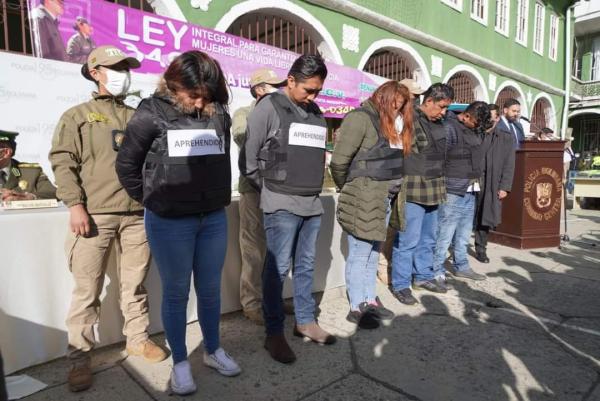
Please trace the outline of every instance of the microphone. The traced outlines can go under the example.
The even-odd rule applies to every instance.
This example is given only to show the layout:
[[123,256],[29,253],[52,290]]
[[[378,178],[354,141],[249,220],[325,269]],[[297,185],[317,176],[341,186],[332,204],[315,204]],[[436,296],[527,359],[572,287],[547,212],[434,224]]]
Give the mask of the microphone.
[[531,123],[530,119],[526,118],[528,117],[520,116],[520,120],[521,119],[531,124]]

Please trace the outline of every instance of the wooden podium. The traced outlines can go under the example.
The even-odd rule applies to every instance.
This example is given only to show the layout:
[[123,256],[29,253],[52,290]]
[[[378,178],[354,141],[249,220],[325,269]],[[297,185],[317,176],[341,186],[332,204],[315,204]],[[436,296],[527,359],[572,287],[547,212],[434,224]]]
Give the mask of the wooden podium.
[[523,141],[516,154],[514,178],[511,192],[502,202],[502,222],[494,231],[490,231],[489,241],[516,248],[523,249],[550,247],[558,247],[560,243],[560,224],[563,184],[563,163],[564,141]]

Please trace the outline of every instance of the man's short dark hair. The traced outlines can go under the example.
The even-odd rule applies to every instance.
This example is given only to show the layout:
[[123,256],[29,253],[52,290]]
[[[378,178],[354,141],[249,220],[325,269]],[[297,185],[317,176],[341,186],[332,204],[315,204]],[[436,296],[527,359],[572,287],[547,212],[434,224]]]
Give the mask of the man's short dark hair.
[[454,99],[454,91],[452,87],[446,84],[442,83],[435,83],[430,86],[423,94],[423,104],[430,98],[435,102],[444,100],[448,100],[453,101]]
[[478,124],[480,128],[486,129],[490,128],[492,124],[491,119],[491,114],[489,106],[486,102],[480,101],[475,101],[467,106],[464,112],[470,115],[476,119]]
[[7,149],[12,149],[13,153],[13,157],[16,152],[16,147],[17,145],[15,141],[11,140],[7,141],[0,141],[0,149],[9,148]]
[[253,98],[256,99],[257,99],[257,96],[256,89],[263,88],[268,84],[265,83],[260,83],[250,88],[250,92]]
[[328,72],[323,58],[319,55],[302,55],[294,61],[288,73],[288,76],[292,76],[296,81],[301,82],[314,77],[318,77],[323,81],[326,79]]
[[509,108],[514,105],[521,105],[519,101],[518,100],[513,98],[508,98],[504,103],[503,108]]
[[494,111],[495,111],[499,113],[500,111],[500,107],[498,105],[491,103],[493,104],[488,104],[488,109],[491,111],[489,112]]

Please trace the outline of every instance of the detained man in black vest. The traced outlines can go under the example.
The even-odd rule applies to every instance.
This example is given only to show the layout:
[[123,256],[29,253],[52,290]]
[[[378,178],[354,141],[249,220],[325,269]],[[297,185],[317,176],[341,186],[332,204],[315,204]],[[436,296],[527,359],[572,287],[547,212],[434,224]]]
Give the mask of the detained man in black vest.
[[490,113],[487,102],[476,101],[470,104],[463,113],[457,115],[449,112],[444,123],[447,131],[446,149],[446,167],[445,171],[447,199],[439,208],[438,217],[437,240],[434,255],[433,269],[435,278],[440,286],[445,287],[445,271],[444,266],[447,251],[454,238],[454,246],[453,271],[455,276],[475,280],[484,280],[485,276],[475,272],[470,268],[467,256],[467,249],[472,229],[472,224],[476,202],[476,193],[480,191],[480,182],[482,155],[481,151],[482,135],[486,127],[491,126]]
[[263,309],[266,331],[265,347],[273,359],[283,363],[291,363],[297,358],[284,337],[284,315],[282,295],[283,283],[293,262],[294,303],[296,319],[294,335],[307,338],[319,344],[334,344],[336,338],[320,328],[315,319],[315,302],[312,296],[313,276],[316,247],[323,209],[319,196],[323,183],[326,139],[326,122],[314,100],[322,88],[327,75],[327,69],[322,57],[303,55],[294,62],[288,74],[287,82],[281,91],[273,93],[258,103],[249,116],[245,143],[240,155],[239,165],[241,173],[249,179],[261,192],[260,206],[264,214],[264,225],[266,237],[267,252],[263,274]]
[[433,254],[436,243],[438,220],[438,207],[446,198],[444,170],[447,134],[442,120],[454,98],[454,90],[447,84],[435,83],[424,92],[422,104],[414,108],[413,141],[410,154],[404,158],[404,178],[395,208],[393,208],[390,224],[399,230],[394,239],[392,255],[392,293],[402,304],[413,305],[418,302],[412,294],[411,286],[415,289],[421,289],[444,294],[445,289],[439,286],[433,276]]

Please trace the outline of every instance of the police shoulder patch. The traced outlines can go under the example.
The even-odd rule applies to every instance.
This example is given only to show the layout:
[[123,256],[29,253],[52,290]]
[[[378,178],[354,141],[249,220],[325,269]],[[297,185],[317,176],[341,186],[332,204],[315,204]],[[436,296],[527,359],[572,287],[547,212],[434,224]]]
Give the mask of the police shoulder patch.
[[108,122],[109,118],[106,116],[100,113],[95,112],[91,112],[87,114],[87,121],[88,123],[99,122]]

